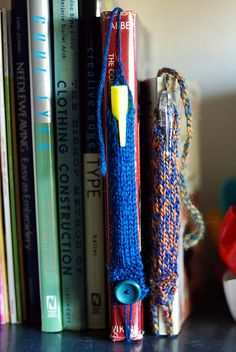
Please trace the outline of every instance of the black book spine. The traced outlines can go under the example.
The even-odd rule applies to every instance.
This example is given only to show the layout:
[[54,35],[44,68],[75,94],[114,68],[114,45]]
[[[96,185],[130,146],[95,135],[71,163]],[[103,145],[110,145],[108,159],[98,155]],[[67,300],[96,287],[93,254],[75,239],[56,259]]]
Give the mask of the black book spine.
[[27,320],[34,321],[38,321],[40,317],[39,277],[38,270],[37,238],[36,227],[35,196],[34,187],[33,156],[32,133],[30,94],[29,63],[28,38],[27,11],[27,5],[26,0],[15,0],[12,9],[12,32],[13,54],[14,83],[17,137],[19,172],[20,196],[22,219],[23,249],[27,307]]

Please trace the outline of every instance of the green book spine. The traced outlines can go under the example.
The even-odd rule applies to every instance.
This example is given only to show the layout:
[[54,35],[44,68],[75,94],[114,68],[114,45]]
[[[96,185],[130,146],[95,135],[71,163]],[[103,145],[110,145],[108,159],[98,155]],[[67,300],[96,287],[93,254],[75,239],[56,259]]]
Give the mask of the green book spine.
[[56,113],[57,149],[58,202],[59,204],[59,226],[61,258],[62,299],[63,315],[63,320],[64,328],[68,329],[79,330],[85,328],[85,317],[84,250],[83,227],[82,182],[81,157],[80,125],[78,84],[79,64],[78,41],[78,30],[79,10],[77,1],[53,0],[53,13],[54,45],[55,91]]
[[18,245],[17,225],[16,218],[15,190],[14,179],[14,167],[13,156],[12,133],[11,120],[10,97],[10,88],[9,65],[9,59],[8,50],[9,46],[8,39],[7,11],[3,8],[2,13],[3,37],[3,51],[4,73],[4,80],[5,102],[6,123],[7,139],[8,161],[9,183],[10,198],[11,220],[12,237],[13,251],[14,271],[15,285],[16,296],[17,318],[18,323],[22,322],[21,281],[19,260]]
[[46,332],[54,332],[61,331],[63,327],[62,322],[61,292],[60,279],[59,252],[59,239],[57,223],[57,209],[56,188],[55,169],[54,150],[53,127],[52,120],[53,116],[52,101],[53,97],[52,90],[52,82],[50,31],[50,25],[49,0],[27,0],[28,12],[29,36],[29,51],[31,94],[32,123],[34,151],[34,167],[36,206],[37,231],[39,262],[40,292],[41,304],[42,330]]

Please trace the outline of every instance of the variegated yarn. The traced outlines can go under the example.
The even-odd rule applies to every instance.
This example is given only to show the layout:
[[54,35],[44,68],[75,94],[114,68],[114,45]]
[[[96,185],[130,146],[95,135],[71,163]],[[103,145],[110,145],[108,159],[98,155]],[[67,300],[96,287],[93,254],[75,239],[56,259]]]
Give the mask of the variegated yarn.
[[[154,176],[152,229],[153,259],[150,280],[152,287],[150,303],[150,312],[152,316],[153,330],[155,334],[159,334],[159,309],[161,308],[168,333],[173,335],[173,321],[172,312],[174,295],[177,287],[178,269],[177,265],[179,240],[180,218],[180,209],[182,200],[182,205],[186,209],[195,225],[195,229],[193,233],[184,236],[184,246],[186,249],[193,246],[202,238],[204,231],[204,224],[202,216],[196,207],[192,204],[187,190],[185,178],[185,172],[192,136],[192,113],[184,79],[175,71],[167,68],[164,68],[158,72],[158,76],[164,75],[167,79],[171,76],[175,78],[178,82],[180,87],[180,93],[185,111],[187,136],[180,159],[179,155],[180,118],[174,102],[172,108],[173,119],[170,137],[160,124],[160,117],[158,113],[155,117],[154,124],[152,146],[153,144],[153,168]],[[170,138],[171,142],[170,146],[167,145]]]

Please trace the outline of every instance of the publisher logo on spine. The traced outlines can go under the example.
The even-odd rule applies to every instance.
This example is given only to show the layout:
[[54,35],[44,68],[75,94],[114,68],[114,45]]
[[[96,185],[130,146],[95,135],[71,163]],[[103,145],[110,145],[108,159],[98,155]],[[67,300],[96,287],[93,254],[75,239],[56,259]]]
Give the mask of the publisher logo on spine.
[[93,314],[100,314],[101,312],[101,294],[99,293],[92,293],[91,296],[91,300],[92,310]]
[[56,318],[58,315],[57,298],[55,295],[50,295],[52,296],[46,296],[46,300],[47,314],[48,318]]

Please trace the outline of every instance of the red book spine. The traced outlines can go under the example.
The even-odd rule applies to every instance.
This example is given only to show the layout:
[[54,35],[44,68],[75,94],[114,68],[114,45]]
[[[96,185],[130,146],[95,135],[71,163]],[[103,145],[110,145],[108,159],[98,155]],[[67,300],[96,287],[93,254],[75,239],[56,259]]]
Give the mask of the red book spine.
[[[121,44],[123,68],[126,79],[133,96],[134,104],[136,110],[134,128],[135,144],[136,174],[137,204],[139,241],[141,245],[140,220],[140,170],[139,147],[139,133],[138,114],[137,91],[136,57],[136,14],[132,12],[128,11],[126,12],[122,12],[120,17],[121,21]],[[115,67],[118,60],[117,53],[117,17],[115,16],[113,23],[108,58],[106,79],[104,91],[104,116],[107,108],[110,108],[110,90],[115,78]],[[112,295],[109,286],[109,270],[108,272],[109,309],[110,321],[110,334],[112,341],[120,341],[125,340],[124,305],[112,305]],[[143,338],[143,321],[142,302],[140,301],[133,304],[132,311],[131,340],[139,340]],[[105,182],[106,198],[106,241],[107,263],[109,268],[111,244],[110,243],[111,239],[109,229],[110,229],[109,208],[109,175],[108,175]],[[101,16],[102,39],[103,49],[105,44],[106,35],[110,16],[110,12],[104,12]]]

